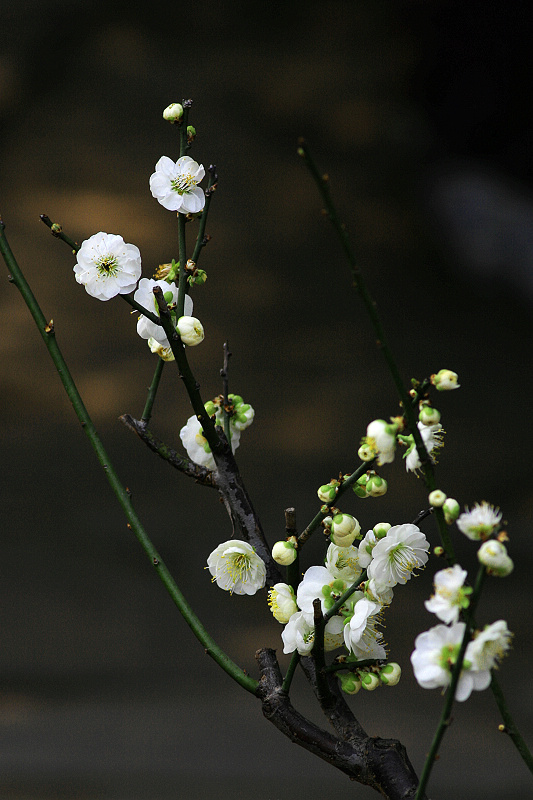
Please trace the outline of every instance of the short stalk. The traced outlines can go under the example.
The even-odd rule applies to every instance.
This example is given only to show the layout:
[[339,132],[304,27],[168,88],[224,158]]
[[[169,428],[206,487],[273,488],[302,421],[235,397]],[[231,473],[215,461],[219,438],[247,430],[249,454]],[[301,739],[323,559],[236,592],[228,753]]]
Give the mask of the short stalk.
[[159,385],[162,373],[165,363],[163,359],[158,357],[158,361],[151,384],[149,388],[146,403],[142,414],[141,421],[146,428],[150,420],[155,399]]

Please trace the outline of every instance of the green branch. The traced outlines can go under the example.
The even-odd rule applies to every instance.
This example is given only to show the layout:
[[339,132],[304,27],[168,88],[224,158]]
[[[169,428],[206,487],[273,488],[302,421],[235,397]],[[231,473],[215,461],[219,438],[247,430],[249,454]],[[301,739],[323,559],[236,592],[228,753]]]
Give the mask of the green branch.
[[133,532],[173,601],[189,626],[207,652],[235,681],[252,694],[257,694],[258,683],[237,666],[217,644],[207,632],[201,622],[187,602],[148,536],[131,503],[131,498],[119,479],[110,461],[76,386],[56,341],[53,322],[47,322],[38,303],[20,269],[6,239],[4,223],[0,219],[0,251],[10,273],[9,279],[19,290],[38,328],[77,416],[95,452],[107,479],[128,521],[128,526]]

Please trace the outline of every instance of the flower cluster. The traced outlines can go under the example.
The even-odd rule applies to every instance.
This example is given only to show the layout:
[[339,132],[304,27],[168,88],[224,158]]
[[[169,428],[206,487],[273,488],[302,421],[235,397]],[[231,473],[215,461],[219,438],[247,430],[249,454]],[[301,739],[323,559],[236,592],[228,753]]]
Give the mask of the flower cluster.
[[[215,418],[215,424],[224,427],[224,413],[230,414],[230,441],[233,453],[239,447],[241,432],[252,424],[255,414],[254,410],[249,404],[245,404],[241,396],[229,394],[230,407],[226,410],[223,404],[223,400],[220,396],[205,404],[206,411],[210,416]],[[210,469],[215,469],[215,462],[209,444],[204,436],[201,425],[196,416],[191,416],[180,431],[180,437],[190,459],[195,463]]]

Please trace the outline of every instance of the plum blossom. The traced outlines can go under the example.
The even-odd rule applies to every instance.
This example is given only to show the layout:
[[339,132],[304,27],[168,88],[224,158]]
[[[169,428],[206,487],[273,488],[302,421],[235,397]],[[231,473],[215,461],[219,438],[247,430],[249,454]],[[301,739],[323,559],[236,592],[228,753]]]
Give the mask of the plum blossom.
[[[441,424],[425,425],[418,421],[417,425],[419,429],[423,442],[432,462],[435,463],[435,455],[438,450],[443,444],[442,437],[443,433]],[[407,471],[411,471],[415,472],[421,467],[421,463],[416,446],[413,440],[404,456]]]
[[118,235],[99,232],[83,242],[77,254],[77,262],[73,269],[77,283],[84,285],[88,294],[100,300],[105,301],[119,294],[128,294],[135,289],[141,274],[141,258],[139,249],[134,245],[125,243],[122,237]]
[[271,609],[273,615],[276,620],[282,623],[287,623],[292,615],[298,611],[292,587],[284,583],[277,583],[269,590],[268,597],[268,603]]
[[[159,317],[159,309],[153,291],[156,286],[161,288],[168,306],[176,303],[178,299],[178,287],[173,283],[169,284],[164,280],[157,280],[144,278],[140,280],[138,288],[134,295],[134,300],[144,308]],[[163,327],[154,323],[144,315],[140,315],[137,324],[137,333],[144,339],[154,338],[164,349],[170,346]],[[185,295],[184,312],[187,316],[192,315],[193,303],[189,295]]]
[[513,634],[508,629],[506,621],[500,620],[486,626],[483,631],[479,632],[469,644],[464,658],[472,663],[472,668],[481,671],[489,670],[497,666],[498,662],[503,658],[510,646]]
[[349,585],[354,583],[361,574],[362,569],[359,563],[359,552],[357,548],[352,546],[346,547],[341,547],[332,543],[329,545],[326,556],[326,568],[331,575],[344,581]]
[[[180,433],[180,437],[183,445],[190,459],[195,463],[208,469],[215,469],[215,461],[208,443],[206,439],[203,435],[203,431],[197,417],[193,415],[187,421],[186,425],[181,428]],[[240,431],[233,429],[230,425],[231,441],[231,445],[233,453],[238,448],[240,441]]]
[[344,580],[337,578],[324,567],[320,566],[311,566],[305,573],[303,579],[299,585],[297,591],[297,604],[300,609],[312,617],[313,613],[313,602],[316,598],[321,600],[322,613],[326,613],[333,606],[336,599],[348,588],[348,584]]
[[369,600],[362,593],[358,592],[352,596],[356,600],[351,600],[352,614],[346,618],[344,629],[344,643],[348,650],[358,658],[366,658],[371,657],[384,658],[386,654],[384,647],[377,641],[380,635],[375,629],[378,622],[377,616],[381,610],[380,604]]
[[264,562],[256,553],[252,546],[246,542],[238,540],[229,540],[218,546],[210,555],[207,562],[208,568],[218,586],[226,591],[240,595],[253,595],[266,584],[266,568]]
[[394,587],[397,583],[405,584],[411,577],[415,569],[425,565],[428,559],[429,544],[424,535],[415,524],[407,523],[391,527],[385,537],[381,538],[372,550],[372,559],[367,569],[368,578],[375,580],[377,584],[383,587]]
[[312,649],[314,642],[314,626],[312,622],[302,611],[298,611],[291,616],[281,635],[284,645],[283,652],[287,654],[297,650],[300,655],[309,655]]
[[201,212],[205,204],[205,194],[197,185],[203,178],[205,174],[204,167],[188,156],[182,156],[175,162],[167,156],[162,156],[156,164],[155,171],[150,178],[150,187],[152,195],[166,209],[179,212],[184,214]]
[[381,466],[394,460],[396,445],[396,434],[398,430],[398,425],[379,419],[375,419],[367,427],[366,440],[366,444],[371,447],[373,451],[377,456],[378,465]]
[[469,602],[466,595],[472,592],[471,588],[463,589],[463,585],[467,575],[467,571],[463,569],[456,563],[454,566],[437,572],[434,577],[435,594],[425,604],[427,610],[435,614],[441,620],[447,624],[458,622],[460,610],[468,606]]
[[499,524],[502,516],[501,511],[483,500],[481,504],[476,503],[471,511],[468,510],[460,515],[456,523],[460,531],[471,540],[484,540],[488,538]]

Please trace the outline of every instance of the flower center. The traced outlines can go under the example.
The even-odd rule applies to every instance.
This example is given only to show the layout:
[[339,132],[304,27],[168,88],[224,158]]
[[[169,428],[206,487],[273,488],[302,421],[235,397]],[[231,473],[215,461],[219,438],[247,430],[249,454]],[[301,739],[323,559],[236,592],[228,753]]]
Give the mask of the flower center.
[[102,277],[115,276],[119,270],[119,264],[115,255],[107,254],[102,256],[95,261],[95,265],[98,272]]
[[189,173],[183,173],[178,176],[170,181],[172,190],[176,192],[180,195],[190,192],[192,188],[196,187],[197,182],[193,176]]
[[241,553],[235,553],[230,555],[226,562],[226,570],[234,583],[240,580],[246,581],[246,573],[248,572],[250,564],[250,559],[248,555]]
[[399,543],[390,551],[389,556],[390,563],[394,566],[399,575],[404,578],[408,578],[409,575],[417,565],[417,560],[412,556],[414,555],[412,549],[403,543]]

